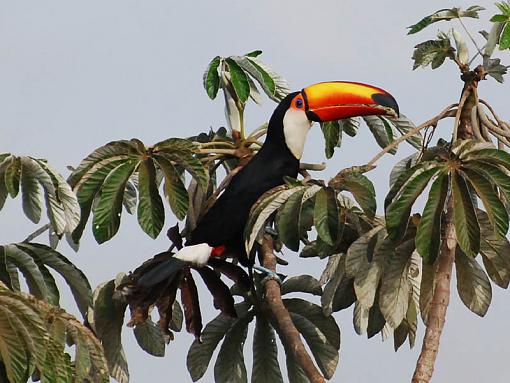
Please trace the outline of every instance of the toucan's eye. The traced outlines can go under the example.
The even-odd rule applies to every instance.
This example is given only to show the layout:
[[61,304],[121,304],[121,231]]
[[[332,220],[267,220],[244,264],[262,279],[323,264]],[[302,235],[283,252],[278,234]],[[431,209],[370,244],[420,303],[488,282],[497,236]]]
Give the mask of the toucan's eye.
[[298,108],[302,108],[303,104],[303,100],[301,99],[297,99],[295,103],[297,109]]

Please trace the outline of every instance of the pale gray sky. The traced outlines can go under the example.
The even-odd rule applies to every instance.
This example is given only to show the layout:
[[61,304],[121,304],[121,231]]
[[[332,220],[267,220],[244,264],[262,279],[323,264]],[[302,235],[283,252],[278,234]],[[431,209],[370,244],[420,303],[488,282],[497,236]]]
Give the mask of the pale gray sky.
[[[95,148],[109,141],[136,137],[150,144],[169,137],[182,137],[225,125],[222,100],[210,101],[202,88],[202,73],[211,58],[217,55],[241,54],[256,49],[264,50],[262,59],[287,78],[292,88],[297,90],[312,83],[331,80],[354,80],[378,85],[390,91],[397,99],[403,112],[419,124],[459,97],[460,85],[455,67],[448,65],[432,73],[429,69],[412,72],[410,58],[414,44],[433,36],[440,23],[415,37],[406,36],[405,27],[436,9],[458,5],[465,7],[472,5],[471,1],[321,1],[219,1],[54,0],[38,1],[0,0],[0,150],[46,158],[66,176],[66,165],[75,165]],[[507,382],[510,375],[510,336],[507,331],[510,315],[509,296],[496,286],[492,305],[485,319],[478,318],[464,307],[454,291],[435,373],[435,382]],[[423,326],[419,326],[418,345],[411,351],[406,347],[394,354],[392,342],[382,343],[378,337],[368,340],[355,334],[352,325],[352,310],[335,314],[342,332],[340,363],[332,382],[404,382],[410,380],[423,335]],[[93,286],[114,277],[117,272],[130,270],[168,245],[163,235],[154,242],[139,229],[136,218],[124,214],[119,235],[101,247],[95,243],[88,226],[80,253],[76,254],[64,243],[59,249],[86,272]],[[190,381],[185,365],[186,351],[194,337],[182,332],[167,348],[167,356],[161,359],[149,356],[136,345],[130,329],[125,328],[124,341],[133,383]],[[327,178],[341,168],[366,162],[378,149],[371,137],[365,132],[355,139],[347,139],[320,177]],[[0,213],[2,224],[0,244],[19,241],[37,227],[21,216],[20,198],[9,201]],[[480,93],[508,118],[508,84],[500,85],[491,80],[480,85]],[[323,141],[319,129],[314,129],[305,150],[304,162],[323,161]],[[393,158],[386,158],[371,175],[381,201],[387,190],[387,179]],[[247,113],[248,126],[254,128],[268,119],[274,104],[268,100],[262,109],[251,104]],[[300,260],[289,252],[288,259],[298,265],[286,271],[290,274],[307,272],[319,277],[323,264]],[[206,292],[201,304],[207,320],[216,314]],[[481,14],[487,17],[495,10],[492,1],[482,0],[475,2],[491,10]],[[66,295],[63,305],[75,312],[72,301]],[[211,365],[203,382],[212,382]],[[245,354],[251,354],[251,342],[246,343]],[[396,154],[401,158],[407,149]]]

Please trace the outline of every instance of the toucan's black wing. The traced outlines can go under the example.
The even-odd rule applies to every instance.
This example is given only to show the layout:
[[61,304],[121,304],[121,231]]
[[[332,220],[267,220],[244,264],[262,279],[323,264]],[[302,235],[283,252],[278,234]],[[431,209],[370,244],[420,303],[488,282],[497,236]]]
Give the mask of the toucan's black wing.
[[191,245],[202,243],[206,243],[213,247],[224,245],[235,249],[242,248],[244,228],[252,206],[262,194],[274,187],[282,184],[284,176],[296,177],[299,165],[299,161],[288,151],[278,152],[262,150],[232,179],[230,184],[200,221],[192,233],[186,244]]

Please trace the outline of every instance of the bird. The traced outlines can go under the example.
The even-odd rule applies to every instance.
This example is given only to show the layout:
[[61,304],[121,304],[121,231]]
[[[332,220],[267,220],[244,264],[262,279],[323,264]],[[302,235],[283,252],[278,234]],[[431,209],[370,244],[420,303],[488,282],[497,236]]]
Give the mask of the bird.
[[205,267],[211,258],[231,256],[237,258],[241,265],[251,268],[255,265],[246,252],[244,244],[244,229],[249,217],[250,209],[265,192],[284,183],[284,177],[297,177],[307,135],[314,122],[325,122],[360,116],[375,115],[398,116],[399,110],[395,98],[383,89],[374,86],[356,82],[340,81],[332,81],[315,84],[289,94],[278,104],[269,121],[266,138],[261,148],[252,158],[234,177],[213,205],[200,220],[189,236],[185,245],[170,258],[148,270],[138,279],[137,285],[141,287],[151,287],[169,278],[180,270],[188,266],[197,267]]

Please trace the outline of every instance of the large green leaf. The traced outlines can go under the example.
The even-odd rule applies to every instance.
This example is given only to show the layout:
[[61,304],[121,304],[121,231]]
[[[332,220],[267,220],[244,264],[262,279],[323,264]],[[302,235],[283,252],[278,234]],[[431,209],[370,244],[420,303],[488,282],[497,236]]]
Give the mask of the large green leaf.
[[358,276],[361,271],[368,266],[373,257],[375,247],[379,238],[385,235],[384,228],[383,226],[378,226],[365,233],[352,243],[347,252],[345,260],[345,268],[347,276],[352,277]]
[[435,287],[435,277],[437,270],[437,262],[433,264],[427,264],[422,259],[422,272],[420,288],[419,305],[421,316],[424,323],[427,324],[427,320],[428,314],[434,293]]
[[480,230],[474,208],[466,182],[456,171],[452,175],[452,190],[454,201],[454,218],[457,240],[462,250],[467,254],[473,257],[479,252],[480,246]]
[[254,317],[254,313],[249,312],[235,321],[226,333],[218,354],[214,369],[214,374],[215,382],[221,383],[232,382],[247,382],[247,374],[244,360],[243,349],[248,329],[248,325]]
[[305,340],[310,349],[319,368],[326,379],[331,379],[337,367],[339,357],[338,354],[338,350],[329,342],[325,335],[316,325],[316,324],[305,317],[291,311],[290,315],[294,324]]
[[283,379],[278,360],[278,354],[274,330],[268,322],[263,316],[257,316],[253,342],[253,364],[251,381],[254,383],[279,382],[283,383]]
[[413,204],[423,191],[431,179],[438,174],[441,169],[438,167],[433,167],[418,174],[404,185],[400,194],[386,209],[386,226],[390,239],[395,240],[402,238],[407,228],[407,225]]
[[482,161],[469,161],[466,165],[466,167],[482,174],[492,183],[496,185],[503,194],[506,201],[510,201],[510,176],[498,166]]
[[160,168],[163,172],[165,177],[165,190],[167,199],[171,209],[178,219],[181,220],[185,217],[189,207],[189,196],[183,181],[175,168],[170,161],[163,157],[155,155],[155,160]]
[[244,57],[240,56],[233,56],[232,58],[248,73],[259,83],[264,91],[271,99],[275,100],[276,87],[275,82],[269,73],[259,65],[251,58],[249,58],[253,56]]
[[162,200],[159,194],[156,179],[156,171],[153,160],[149,158],[140,162],[138,169],[138,178],[139,200],[137,214],[139,223],[142,228],[151,238],[155,239],[161,231],[164,224],[164,208]]
[[136,166],[137,162],[132,160],[124,163],[115,168],[106,179],[102,187],[100,200],[94,210],[93,227],[93,233],[95,238],[98,243],[102,243],[112,238],[118,230],[120,223],[120,218],[122,210],[122,205],[125,187]]
[[19,157],[12,157],[10,161],[10,165],[6,169],[4,175],[4,180],[6,188],[11,198],[15,198],[19,191],[20,180],[21,174],[21,161]]
[[342,138],[342,127],[338,121],[330,121],[328,122],[321,123],[321,129],[325,139],[325,154],[328,159],[332,157],[334,153],[335,147],[340,147]]
[[162,156],[168,160],[173,161],[178,165],[185,169],[199,184],[202,190],[207,190],[209,181],[209,174],[200,160],[196,158],[190,150],[178,150],[173,145],[161,148],[154,154],[158,159]]
[[[410,131],[417,127],[415,125],[411,120],[401,113],[400,113],[399,117],[395,119],[385,119],[395,126],[398,131],[403,135],[407,134]],[[419,132],[407,139],[407,142],[415,148],[421,151],[423,143],[423,138]]]
[[160,328],[149,318],[143,323],[138,325],[134,329],[134,334],[138,344],[145,351],[149,354],[154,356],[161,357],[165,356],[165,342],[164,335]]
[[220,82],[218,72],[218,67],[221,60],[219,56],[215,56],[209,64],[203,76],[203,85],[208,95],[211,99],[215,98],[219,89],[219,84]]
[[425,67],[430,64],[432,69],[437,69],[443,64],[446,58],[455,59],[455,50],[451,45],[450,39],[445,34],[440,34],[438,40],[429,40],[415,46],[412,58],[414,61],[413,70],[421,67]]
[[342,178],[341,186],[343,190],[346,190],[352,194],[357,202],[369,218],[373,218],[375,216],[376,208],[375,190],[373,184],[367,177],[360,173],[352,172],[348,172]]
[[85,275],[71,262],[61,254],[49,247],[41,244],[29,243],[20,243],[15,245],[19,249],[29,254],[33,257],[38,259],[44,264],[58,272],[65,280],[69,286],[80,311],[85,318],[88,309],[91,303],[91,287]]
[[332,246],[337,242],[341,234],[340,231],[341,227],[339,221],[339,211],[338,204],[334,190],[330,188],[322,188],[315,196],[314,219],[314,225],[321,240]]
[[207,324],[201,334],[201,339],[195,339],[190,348],[187,355],[187,367],[193,382],[198,381],[205,373],[213,353],[219,343],[223,338],[235,319],[220,314]]
[[495,229],[501,236],[505,236],[508,230],[509,224],[508,220],[509,220],[508,214],[504,205],[499,198],[498,194],[495,191],[491,183],[488,179],[476,172],[464,168],[463,172],[467,177],[471,184],[482,201],[491,222]]
[[323,312],[325,316],[329,316],[333,311],[333,299],[342,279],[345,277],[345,254],[336,254],[329,257],[328,260],[328,271],[331,276],[328,281],[324,288],[323,293],[321,297],[321,304]]
[[42,169],[35,161],[27,158],[21,158],[22,165],[21,170],[21,179],[20,177],[22,196],[22,204],[25,214],[32,222],[37,223],[40,221],[41,215],[41,195],[39,187],[38,176],[46,176],[50,182],[49,178]]
[[408,309],[411,287],[408,278],[408,271],[410,259],[415,247],[414,243],[414,239],[410,239],[397,247],[395,253],[386,259],[379,296],[379,303],[380,309],[387,323],[395,330],[405,317]]
[[481,241],[480,250],[485,268],[489,276],[494,283],[503,288],[507,288],[510,281],[510,244],[507,238],[502,237],[495,233],[487,215],[484,211],[477,209],[477,218],[479,222],[481,231]]
[[[369,128],[379,146],[382,148],[384,148],[390,144],[393,140],[393,132],[392,128],[388,122],[384,119],[378,116],[363,116],[363,119]],[[389,151],[389,153],[394,154],[396,153],[396,148],[394,148]]]
[[111,280],[98,286],[94,292],[93,303],[93,314],[91,324],[103,346],[105,355],[108,365],[110,375],[120,383],[128,383],[129,379],[129,373],[126,358],[122,347],[121,336],[125,310],[127,305],[115,296],[115,281]]
[[[262,71],[266,72],[271,78],[275,85],[274,97],[270,95],[272,94],[266,92],[271,99],[276,102],[280,102],[284,97],[290,93],[289,85],[285,79],[274,71],[264,63],[259,60],[258,58],[254,57],[247,57],[254,65]],[[264,85],[262,85],[262,86],[264,90]]]
[[309,275],[301,275],[297,276],[291,277],[285,280],[281,287],[281,294],[284,295],[289,293],[296,292],[307,293],[319,296],[322,294],[322,289],[320,284],[318,280],[313,277]]
[[441,238],[441,217],[444,210],[446,198],[448,193],[449,179],[448,174],[441,174],[434,182],[431,187],[426,205],[425,206],[421,220],[416,233],[416,249],[423,259],[425,263],[432,264],[439,253]]
[[250,94],[250,88],[247,76],[243,69],[234,60],[230,58],[226,58],[225,61],[228,66],[230,74],[230,79],[236,95],[237,99],[242,103],[246,102]]
[[484,10],[485,8],[478,6],[471,6],[464,10],[457,7],[449,9],[443,9],[439,10],[432,14],[425,17],[417,23],[409,27],[408,34],[413,34],[418,32],[422,30],[432,24],[441,21],[447,21],[463,17],[474,18],[479,18],[478,12]]
[[299,251],[300,239],[301,235],[300,231],[300,227],[298,224],[302,207],[302,200],[306,189],[302,189],[301,191],[291,195],[283,206],[279,211],[276,217],[276,223],[279,237],[282,241],[291,251]]
[[489,279],[478,263],[475,259],[465,254],[457,248],[455,261],[457,280],[457,289],[462,302],[473,312],[478,315],[483,317],[486,313],[490,305],[492,297],[492,289]]

